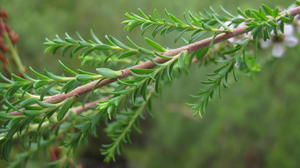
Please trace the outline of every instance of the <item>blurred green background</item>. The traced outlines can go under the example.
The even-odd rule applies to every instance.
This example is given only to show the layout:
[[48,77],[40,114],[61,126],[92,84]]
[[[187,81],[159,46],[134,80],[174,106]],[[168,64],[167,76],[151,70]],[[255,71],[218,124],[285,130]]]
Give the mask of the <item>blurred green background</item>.
[[[184,104],[193,100],[189,96],[201,87],[200,83],[205,77],[206,69],[194,67],[189,75],[184,75],[170,86],[166,86],[162,94],[154,103],[153,117],[149,117],[142,123],[143,129],[143,135],[135,134],[134,143],[125,148],[124,154],[115,165],[102,165],[98,148],[97,139],[92,139],[91,144],[83,149],[79,156],[86,167],[119,167],[142,168],[197,168],[201,167],[210,168],[220,167],[225,168],[257,168],[261,167],[278,168],[291,168],[300,167],[300,132],[298,128],[300,121],[300,77],[297,71],[300,66],[300,61],[299,57],[300,47],[287,51],[284,58],[266,65],[261,72],[254,77],[244,77],[229,89],[224,90],[222,99],[217,99],[211,103],[203,119],[196,119],[192,117],[192,111]],[[79,66],[78,60],[43,54],[43,43],[46,37],[52,38],[56,34],[62,34],[66,32],[73,33],[77,31],[87,36],[92,28],[100,38],[106,34],[110,34],[122,39],[128,35],[137,39],[139,33],[126,33],[120,23],[124,19],[123,14],[127,11],[135,11],[138,7],[148,12],[154,8],[165,9],[180,16],[186,10],[200,11],[211,6],[217,7],[221,5],[232,11],[238,6],[242,8],[255,8],[264,3],[273,7],[278,6],[287,7],[294,1],[290,0],[164,0],[51,0],[2,0],[0,6],[9,12],[9,23],[20,36],[18,46],[20,54],[26,65],[41,69],[46,68],[51,71],[59,72],[57,60],[62,59],[69,65],[75,67]],[[171,39],[158,39],[167,46],[172,47],[180,46],[178,44],[174,45]],[[44,166],[33,164],[28,167],[42,167]]]

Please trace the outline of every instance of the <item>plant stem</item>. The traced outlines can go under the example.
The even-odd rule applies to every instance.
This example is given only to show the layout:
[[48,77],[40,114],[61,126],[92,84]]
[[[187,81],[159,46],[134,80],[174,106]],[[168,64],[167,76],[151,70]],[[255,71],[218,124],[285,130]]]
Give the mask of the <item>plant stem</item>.
[[[119,70],[123,73],[119,77],[106,79],[101,81],[97,80],[91,82],[81,86],[67,93],[63,93],[51,96],[45,98],[45,102],[48,103],[58,103],[67,99],[74,96],[79,96],[91,91],[92,90],[98,88],[100,88],[118,80],[119,79],[125,78],[131,75],[131,69],[150,69],[156,66],[155,62],[159,64],[165,63],[166,62],[170,60],[171,59],[166,59],[159,57],[157,57],[150,61],[145,62],[122,70]],[[160,54],[167,56],[174,56],[184,51],[192,52],[205,47],[209,46],[212,42],[215,44],[229,39],[236,36],[249,32],[249,30],[247,30],[248,26],[243,26],[241,27],[235,28],[232,32],[226,33],[222,33],[216,36],[217,37],[212,37],[199,41],[195,42],[179,48],[170,50]],[[300,6],[298,6],[294,8],[283,12],[282,15],[290,15],[294,16],[300,13]]]
[[16,48],[14,46],[12,42],[9,37],[7,32],[5,32],[4,35],[4,37],[7,42],[9,49],[11,53],[11,55],[13,59],[16,64],[17,68],[20,73],[24,73],[26,70],[26,69],[22,63],[21,59],[20,58]]

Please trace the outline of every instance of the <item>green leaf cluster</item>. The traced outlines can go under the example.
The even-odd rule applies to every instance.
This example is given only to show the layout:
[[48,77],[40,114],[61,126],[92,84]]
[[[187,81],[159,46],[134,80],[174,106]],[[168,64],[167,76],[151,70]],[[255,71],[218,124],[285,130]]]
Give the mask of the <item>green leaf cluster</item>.
[[[193,96],[197,98],[196,103],[190,104],[195,114],[202,116],[211,100],[217,95],[221,95],[221,89],[229,87],[230,83],[237,80],[237,74],[247,74],[260,71],[261,67],[257,60],[255,51],[259,40],[270,39],[272,33],[284,33],[284,24],[291,23],[293,17],[281,12],[277,9],[262,5],[258,10],[250,9],[243,10],[238,9],[236,16],[221,7],[219,13],[212,8],[201,13],[187,12],[182,19],[165,10],[163,17],[155,9],[150,16],[139,9],[137,13],[126,13],[127,20],[123,22],[126,30],[131,31],[139,27],[142,32],[151,31],[152,36],[165,35],[176,31],[175,43],[178,39],[183,39],[188,44],[212,34],[210,45],[206,46],[196,46],[200,42],[179,48],[178,54],[165,54],[174,51],[167,48],[150,38],[144,37],[146,47],[136,43],[128,37],[125,43],[113,37],[108,35],[102,41],[91,31],[92,40],[86,40],[78,34],[76,39],[67,34],[62,38],[58,36],[52,40],[47,39],[45,43],[47,53],[66,55],[78,55],[83,65],[92,65],[96,66],[94,73],[80,69],[74,70],[59,62],[66,74],[57,75],[48,71],[42,73],[30,68],[31,75],[27,74],[20,76],[13,73],[11,79],[0,74],[0,157],[7,160],[15,140],[25,138],[25,142],[30,141],[30,150],[18,156],[20,161],[12,162],[12,167],[16,167],[32,157],[36,151],[41,150],[53,145],[63,148],[64,157],[49,165],[60,167],[72,164],[70,160],[77,148],[87,143],[89,136],[97,136],[97,130],[100,124],[104,125],[107,137],[111,139],[111,143],[105,144],[101,150],[107,161],[115,160],[117,154],[121,153],[124,144],[131,142],[131,134],[135,131],[140,132],[139,122],[143,117],[144,110],[151,111],[151,102],[153,95],[157,95],[162,92],[165,85],[170,84],[183,73],[188,73],[192,63],[198,63],[201,67],[209,64],[217,67],[208,75],[208,79],[202,82],[201,90]],[[252,32],[251,36],[233,43],[225,42],[216,44],[215,39],[222,33],[232,33],[237,26],[247,26],[247,30]],[[75,113],[74,108],[85,107],[85,103],[93,101],[103,97],[107,99],[98,102],[94,107],[86,108],[84,113]],[[89,90],[84,87],[104,81],[113,81],[99,89],[95,87]],[[58,95],[67,97],[61,101],[56,103],[47,103],[47,98]],[[79,88],[87,89],[81,94],[75,94],[70,96],[67,94]],[[144,67],[134,65],[137,64],[148,65]],[[190,35],[188,39],[184,38],[186,34]]]

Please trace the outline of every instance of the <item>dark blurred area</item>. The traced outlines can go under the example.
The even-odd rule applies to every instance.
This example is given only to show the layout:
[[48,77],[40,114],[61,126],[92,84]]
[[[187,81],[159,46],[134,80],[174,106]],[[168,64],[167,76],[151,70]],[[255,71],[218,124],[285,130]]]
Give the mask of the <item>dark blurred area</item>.
[[[300,61],[299,57],[300,47],[289,50],[284,57],[269,63],[263,67],[262,71],[253,76],[243,77],[229,88],[223,91],[222,98],[218,98],[212,102],[202,119],[194,118],[191,110],[185,104],[194,100],[189,96],[198,91],[201,86],[200,82],[205,79],[205,75],[212,68],[194,67],[188,75],[184,75],[170,86],[166,86],[161,96],[154,103],[153,117],[149,116],[142,123],[143,135],[134,134],[133,143],[126,146],[122,156],[114,163],[108,165],[102,163],[99,149],[102,138],[91,138],[89,145],[81,148],[77,159],[88,167],[157,168],[197,168],[201,167],[210,168],[258,168],[262,167],[277,168],[291,168],[300,167],[299,157],[300,153],[300,132],[298,128],[300,121],[300,76],[297,71],[300,66]],[[138,40],[139,32],[127,34],[120,23],[124,19],[123,14],[128,11],[135,11],[138,7],[149,13],[154,7],[160,10],[165,8],[177,15],[181,16],[183,12],[189,10],[195,12],[203,10],[210,6],[217,7],[221,5],[233,12],[237,6],[244,8],[256,8],[263,3],[273,6],[287,7],[295,1],[289,0],[177,0],[92,0],[87,1],[81,0],[0,0],[0,7],[9,13],[9,23],[20,36],[18,46],[20,55],[27,66],[32,66],[40,70],[45,68],[54,72],[59,72],[57,59],[61,59],[72,67],[80,67],[80,62],[75,58],[47,55],[43,54],[43,43],[46,37],[52,38],[57,34],[61,35],[65,32],[72,34],[78,31],[84,36],[88,37],[91,28],[100,38],[109,33],[123,40],[128,35]],[[180,43],[174,44],[171,38],[158,38],[157,40],[171,48],[180,46]],[[44,167],[38,162],[30,161],[28,167]],[[268,51],[258,53],[268,55]]]

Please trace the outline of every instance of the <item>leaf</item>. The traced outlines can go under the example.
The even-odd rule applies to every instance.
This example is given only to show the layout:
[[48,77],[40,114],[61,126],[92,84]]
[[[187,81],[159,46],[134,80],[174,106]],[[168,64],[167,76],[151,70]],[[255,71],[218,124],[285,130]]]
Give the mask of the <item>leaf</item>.
[[183,31],[178,34],[174,41],[176,44],[180,38],[181,39],[184,34],[188,31],[188,29],[184,29]]
[[129,49],[129,47],[117,39],[111,36],[108,36],[107,34],[106,38],[108,41],[117,46],[124,49]]
[[39,73],[36,71],[31,67],[29,67],[30,71],[37,77],[41,79],[50,79],[48,77],[44,75]]
[[[69,81],[65,84],[64,85],[61,90],[62,90],[62,92],[66,93],[79,86],[80,86],[80,83],[82,83],[76,80],[71,80]],[[77,78],[79,81],[81,79],[79,76],[79,79]]]
[[76,79],[80,81],[85,81],[95,79],[95,76],[94,75],[82,74],[78,74],[77,76],[76,74]]
[[269,6],[268,6],[264,4],[263,3],[262,8],[268,15],[269,15],[273,16],[274,14],[273,8],[272,10]]
[[73,98],[71,98],[67,100],[63,105],[58,112],[57,116],[57,120],[59,121],[63,119],[65,115],[71,107],[75,99]]
[[111,69],[107,68],[97,68],[96,71],[101,75],[108,78],[115,78],[123,74],[122,73],[121,71],[115,71]]
[[156,70],[150,69],[131,69],[131,72],[135,72],[134,73],[142,75],[146,74],[150,74],[154,72]]
[[63,62],[59,60],[60,61],[58,61],[61,66],[62,66],[65,71],[73,75],[76,75],[77,73],[71,69],[67,67],[67,66],[63,64]]
[[151,74],[156,70],[150,69],[131,69],[131,73],[135,76],[140,77],[151,77],[152,79]]
[[183,51],[185,52],[181,52],[178,58],[178,65],[180,69],[184,68],[186,63],[185,64],[186,58],[185,60],[187,53],[187,51]]
[[19,109],[27,106],[33,104],[37,102],[37,98],[33,97],[26,99],[23,101],[21,101],[19,106],[21,107],[18,107]]
[[[62,56],[66,56],[65,55],[70,48],[72,48],[72,45],[67,46],[67,44],[64,48],[63,46],[62,55]],[[72,54],[71,55],[72,57]]]
[[209,49],[209,47],[204,47],[206,48],[203,48],[199,50],[195,53],[197,58],[197,59],[201,59],[208,53]]
[[53,104],[45,103],[46,102],[40,101],[36,101],[36,103],[45,108],[51,107],[55,107],[57,105]]
[[95,45],[96,46],[89,48],[91,49],[86,50],[81,54],[84,56],[86,56],[94,52],[95,51],[99,50],[100,51],[108,50],[112,49],[112,47],[108,45],[104,44],[99,44]]
[[247,18],[247,17],[242,9],[238,7],[237,10],[238,14],[246,18]]
[[232,17],[233,17],[235,16],[228,11],[222,6],[220,6],[220,9],[229,16]]
[[91,35],[95,41],[99,44],[103,44],[100,39],[96,36],[93,30],[91,28],[90,33]]
[[93,75],[97,75],[98,74],[86,71],[79,69],[78,68],[78,72],[81,74]]
[[237,18],[233,18],[232,21],[233,24],[240,24],[246,20],[244,18],[236,17]]
[[12,74],[12,78],[16,81],[26,82],[27,80],[23,78],[22,78],[19,76],[15,74]]
[[127,52],[123,52],[125,53],[120,54],[119,58],[124,58],[129,57],[138,53],[135,51],[129,51]]
[[204,29],[207,31],[209,31],[214,30],[212,29],[214,28],[209,25],[205,23],[202,23],[203,30]]
[[43,88],[41,93],[40,94],[40,100],[43,100],[45,95],[48,93],[49,93],[49,92],[51,89],[52,88],[55,86],[55,83],[51,83],[49,84],[44,88]]
[[139,7],[138,10],[138,11],[140,15],[147,19],[150,19],[148,15],[143,12]]
[[152,40],[146,37],[145,36],[145,41],[151,46],[155,49],[161,52],[166,52],[167,50],[161,46],[161,45],[156,42],[155,42]]
[[11,87],[11,85],[6,83],[0,83],[0,88],[7,88]]
[[0,159],[7,160],[8,160],[9,154],[11,152],[12,144],[12,140],[9,140],[4,138],[0,140]]
[[166,59],[172,59],[174,57],[165,55],[155,52],[155,55],[161,58]]
[[11,83],[15,83],[14,82],[6,77],[0,72],[0,79],[1,79],[7,82],[13,84]]
[[152,32],[152,37],[156,37],[157,33],[161,31],[161,30],[165,28],[165,26],[163,25],[157,25]]
[[47,71],[45,71],[46,76],[51,79],[56,80],[64,80],[64,77],[59,76]]
[[180,25],[184,25],[185,23],[175,16],[170,13],[166,10],[165,9],[165,13],[168,18],[174,22]]

